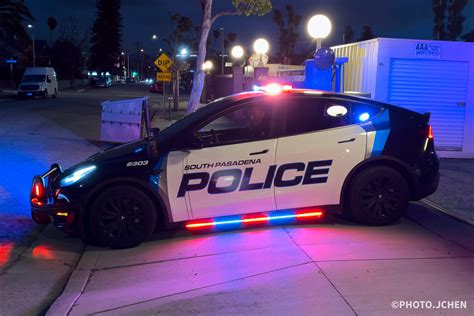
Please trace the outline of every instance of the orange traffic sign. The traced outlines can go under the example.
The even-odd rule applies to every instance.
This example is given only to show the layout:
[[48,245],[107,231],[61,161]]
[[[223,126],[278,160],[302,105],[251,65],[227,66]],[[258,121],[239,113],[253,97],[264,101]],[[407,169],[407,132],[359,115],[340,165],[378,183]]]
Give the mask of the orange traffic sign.
[[157,72],[156,75],[156,79],[157,81],[170,82],[172,81],[172,73],[170,72]]
[[168,72],[174,63],[173,61],[167,54],[163,53],[154,61],[154,63],[161,71],[165,73]]

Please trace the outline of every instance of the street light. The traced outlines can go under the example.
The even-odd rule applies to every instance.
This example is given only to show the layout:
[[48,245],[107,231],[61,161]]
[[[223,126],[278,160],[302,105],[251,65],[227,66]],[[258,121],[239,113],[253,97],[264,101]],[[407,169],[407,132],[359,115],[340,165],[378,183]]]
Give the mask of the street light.
[[260,38],[255,41],[253,46],[254,50],[259,56],[260,57],[259,66],[262,67],[264,66],[263,59],[263,55],[267,53],[269,49],[269,44],[267,40],[262,38]]
[[158,36],[155,34],[152,35],[152,40],[154,40],[158,39]]
[[32,32],[32,43],[33,59],[33,67],[37,66],[36,65],[36,61],[35,46],[35,38],[34,29],[32,24],[28,24],[27,26]]
[[237,59],[241,59],[243,56],[244,55],[244,51],[242,47],[237,45],[238,46],[234,46],[231,50],[231,54],[233,58]]
[[202,66],[202,70],[203,70],[208,74],[210,74],[210,72],[213,67],[213,63],[209,60],[207,61],[205,61]]
[[182,48],[180,52],[180,54],[183,58],[187,56],[188,52],[186,48]]
[[331,31],[332,27],[330,19],[324,15],[318,14],[311,17],[307,24],[307,30],[310,36],[317,41],[317,49],[321,48],[322,39],[327,37]]

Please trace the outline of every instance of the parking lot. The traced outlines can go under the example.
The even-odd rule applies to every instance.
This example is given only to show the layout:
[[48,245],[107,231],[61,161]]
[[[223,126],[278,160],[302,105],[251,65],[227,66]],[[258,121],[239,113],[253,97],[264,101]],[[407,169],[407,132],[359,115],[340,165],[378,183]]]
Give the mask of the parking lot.
[[[43,231],[30,221],[28,197],[31,176],[44,171],[51,162],[59,162],[68,167],[106,146],[97,142],[100,123],[100,101],[140,96],[148,93],[145,86],[131,85],[79,92],[71,91],[63,93],[58,99],[38,100],[10,100],[0,102],[0,144],[2,148],[0,192],[1,244],[1,316],[13,310],[22,315],[34,315],[49,310],[49,315],[122,314],[156,315],[161,314],[266,314],[277,315],[298,314],[443,314],[472,315],[474,303],[474,227],[421,203],[412,203],[405,218],[394,225],[379,227],[357,225],[337,217],[328,216],[321,222],[284,226],[261,226],[232,231],[198,234],[194,235],[182,229],[155,234],[152,240],[135,249],[119,250],[85,247],[77,238],[65,238],[49,226]],[[451,309],[403,308],[404,301],[430,301],[435,306],[441,301],[459,301],[468,307]],[[160,95],[152,95],[152,101],[158,103]]]

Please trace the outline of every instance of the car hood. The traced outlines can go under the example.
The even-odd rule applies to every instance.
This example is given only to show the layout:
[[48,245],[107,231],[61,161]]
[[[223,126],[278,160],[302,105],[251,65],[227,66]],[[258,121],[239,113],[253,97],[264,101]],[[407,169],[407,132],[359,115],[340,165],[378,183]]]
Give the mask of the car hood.
[[112,147],[101,151],[87,158],[86,162],[101,162],[101,161],[113,159],[121,157],[132,156],[142,154],[147,151],[148,144],[148,140],[144,139],[140,139],[142,140],[135,141],[128,143]]

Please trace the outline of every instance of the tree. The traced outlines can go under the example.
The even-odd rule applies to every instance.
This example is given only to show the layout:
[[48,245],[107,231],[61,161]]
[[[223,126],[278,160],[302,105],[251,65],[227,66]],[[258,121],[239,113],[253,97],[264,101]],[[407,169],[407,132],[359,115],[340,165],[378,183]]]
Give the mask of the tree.
[[72,87],[74,79],[82,77],[82,71],[84,64],[84,60],[81,49],[77,46],[71,41],[65,38],[59,38],[55,43],[53,47],[53,63],[54,67],[57,72],[60,79],[66,80],[66,79],[71,81],[71,87]]
[[57,20],[53,17],[49,17],[47,21],[47,24],[50,30],[50,46],[52,43],[52,33],[55,29],[57,25]]
[[0,55],[6,56],[7,55],[16,54],[25,46],[31,42],[26,28],[26,24],[35,22],[35,20],[31,13],[22,0],[0,0]]
[[121,51],[122,27],[121,25],[122,19],[120,12],[121,4],[121,0],[97,0],[97,7],[96,18],[92,26],[90,48],[89,67],[100,72],[108,72],[116,74],[119,72],[120,57]]
[[462,35],[465,18],[462,12],[467,4],[468,0],[432,0],[432,6],[434,14],[435,14],[434,21],[433,35],[436,40],[449,40],[456,41],[459,37],[464,38]]
[[357,40],[360,41],[369,40],[374,38],[376,37],[373,33],[371,27],[368,25],[364,25],[361,34],[360,38]]
[[463,26],[465,18],[462,14],[463,10],[467,4],[467,0],[453,0],[448,7],[447,30],[447,38],[453,41],[457,40],[461,35],[463,31]]
[[345,44],[353,42],[354,36],[355,34],[352,28],[352,26],[346,25],[344,30],[343,37],[343,44]]
[[463,35],[462,38],[464,40],[467,42],[474,42],[474,30],[470,32]]
[[[193,39],[191,38],[190,34],[193,29],[193,24],[191,19],[187,16],[183,16],[178,13],[173,14],[169,13],[170,23],[170,32],[164,40],[168,45],[172,56],[176,56],[179,49],[183,46],[190,46]],[[179,110],[179,91],[180,73],[189,68],[189,64],[185,61],[184,57],[176,59],[171,71],[174,73],[172,85],[173,89],[173,98],[174,104],[173,108],[175,111]]]
[[295,45],[296,41],[299,36],[297,29],[301,20],[301,16],[295,14],[293,6],[289,5],[286,5],[287,20],[286,24],[281,10],[275,9],[273,11],[273,20],[277,25],[280,31],[279,38],[279,46],[278,57],[286,64],[290,63]]
[[272,8],[270,0],[232,0],[233,10],[220,12],[212,16],[212,6],[213,0],[200,0],[201,8],[203,13],[203,17],[196,64],[196,68],[194,75],[193,85],[187,109],[188,113],[193,112],[197,109],[204,85],[205,72],[201,69],[206,57],[208,35],[213,24],[220,17],[232,15],[263,15],[271,11]]
[[446,27],[445,22],[446,16],[447,0],[432,0],[432,8],[435,16],[434,17],[433,37],[438,40],[443,40],[447,38],[445,27]]

